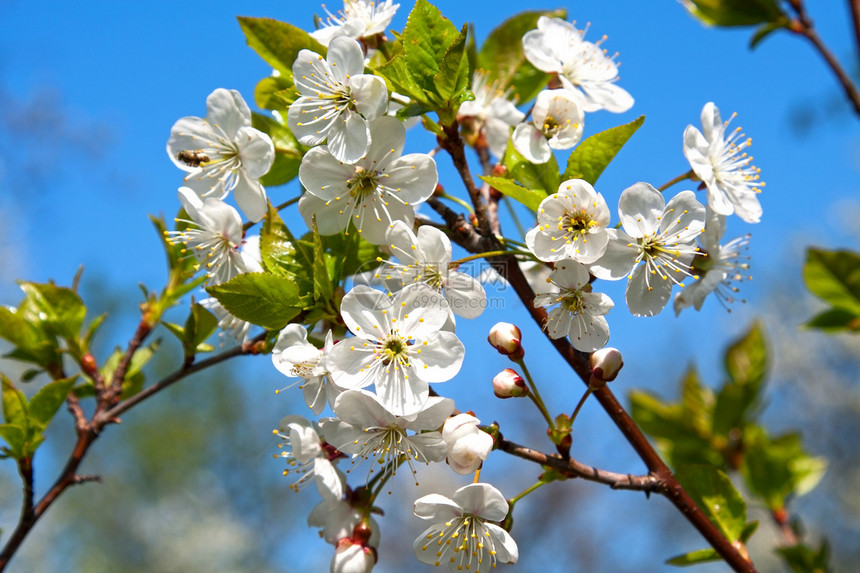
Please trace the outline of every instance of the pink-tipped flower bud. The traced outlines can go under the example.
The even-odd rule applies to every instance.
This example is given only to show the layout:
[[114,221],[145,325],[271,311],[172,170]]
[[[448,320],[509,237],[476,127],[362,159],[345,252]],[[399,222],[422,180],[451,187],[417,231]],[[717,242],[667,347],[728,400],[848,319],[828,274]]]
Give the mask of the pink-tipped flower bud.
[[523,378],[514,370],[509,368],[502,371],[494,377],[493,384],[494,394],[498,397],[504,399],[512,397],[523,397],[528,395],[529,390]]
[[330,573],[370,573],[375,565],[377,558],[376,552],[373,548],[348,538],[344,538],[337,541],[336,548],[330,567]]
[[623,361],[621,353],[618,349],[611,347],[606,347],[596,351],[591,355],[590,362],[592,370],[591,377],[591,386],[600,386],[615,379],[623,366]]
[[522,360],[524,353],[521,343],[522,335],[520,329],[511,323],[499,322],[491,328],[488,337],[488,342],[502,354],[508,356],[511,360],[516,361]]

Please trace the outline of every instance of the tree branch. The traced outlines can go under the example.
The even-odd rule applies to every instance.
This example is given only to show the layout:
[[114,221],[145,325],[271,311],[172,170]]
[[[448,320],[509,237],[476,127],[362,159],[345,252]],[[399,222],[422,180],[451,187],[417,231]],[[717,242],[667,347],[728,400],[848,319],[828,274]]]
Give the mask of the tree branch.
[[643,491],[647,493],[656,492],[664,493],[665,484],[652,474],[637,476],[606,471],[580,463],[570,458],[565,459],[557,454],[547,454],[515,443],[500,437],[498,441],[498,449],[520,458],[550,467],[569,477],[580,478],[608,485],[613,489]]
[[[856,114],[860,115],[860,93],[849,76],[844,70],[839,62],[826,46],[818,35],[811,20],[806,12],[803,0],[791,0],[789,3],[797,14],[797,18],[791,22],[789,29],[794,32],[807,38],[821,55],[834,74],[841,85]],[[851,6],[855,29],[855,33],[860,43],[860,19],[858,19],[858,0],[849,0]]]

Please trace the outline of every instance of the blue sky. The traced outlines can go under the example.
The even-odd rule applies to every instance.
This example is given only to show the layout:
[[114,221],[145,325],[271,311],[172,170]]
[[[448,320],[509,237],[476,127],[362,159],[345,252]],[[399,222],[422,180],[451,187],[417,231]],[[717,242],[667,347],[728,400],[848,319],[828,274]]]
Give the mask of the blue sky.
[[[7,157],[0,156],[0,212],[3,216],[0,286],[4,304],[16,301],[15,278],[68,284],[80,264],[110,287],[132,293],[139,281],[158,289],[165,272],[158,241],[146,215],[162,213],[170,217],[178,208],[176,193],[182,177],[164,150],[172,123],[184,115],[205,115],[205,97],[217,87],[236,88],[252,103],[255,83],[271,71],[247,46],[234,16],[268,16],[311,30],[314,13],[324,13],[315,2],[280,1],[187,3],[167,2],[28,2],[7,0],[0,11],[0,82],[4,99],[18,110],[35,101],[48,101],[60,118],[48,121],[62,138],[42,140],[35,133],[19,144],[46,156],[26,156],[27,170],[22,175],[15,141],[3,142]],[[752,153],[767,185],[761,197],[765,215],[759,225],[730,224],[728,236],[753,232],[750,250],[755,278],[741,295],[749,301],[729,314],[711,299],[700,314],[689,310],[677,320],[668,309],[655,319],[632,319],[623,307],[623,284],[606,287],[617,305],[610,316],[611,342],[625,352],[629,387],[659,388],[676,378],[691,360],[700,360],[706,372],[718,373],[714,351],[746,327],[773,287],[787,281],[799,282],[803,245],[848,246],[857,239],[858,225],[844,216],[855,213],[860,153],[858,124],[817,54],[801,39],[778,33],[752,52],[746,48],[750,31],[705,29],[674,2],[612,1],[544,4],[547,9],[565,7],[580,27],[590,23],[587,39],[609,36],[604,45],[622,61],[620,84],[637,99],[634,108],[625,114],[596,113],[586,117],[586,136],[645,115],[647,121],[596,185],[613,207],[621,190],[640,180],[659,185],[688,169],[681,150],[682,132],[688,124],[698,125],[702,104],[714,100],[726,119],[734,110],[736,121],[753,140]],[[523,3],[439,0],[436,4],[458,27],[465,21],[474,21],[479,42],[494,26],[523,7]],[[840,60],[849,61],[857,52],[850,42],[847,9],[823,9],[819,2],[812,14],[820,33]],[[586,413],[583,432],[615,469],[636,461],[624,454],[617,460],[601,450],[608,423],[596,407]],[[467,345],[482,345],[488,325],[513,316],[526,323],[524,312],[510,309],[494,314],[489,312],[460,331]],[[494,358],[481,362],[481,350],[466,360],[463,377],[489,380],[504,363]],[[462,409],[479,409],[463,385],[447,384]],[[440,177],[449,192],[460,191],[448,163],[440,159]],[[268,191],[275,203],[299,193],[296,183]],[[548,359],[533,367],[537,376],[557,377],[559,365]],[[427,139],[406,137],[408,151],[428,151]],[[392,27],[401,30],[412,3],[404,0]],[[488,417],[510,415],[505,406],[488,406]],[[799,116],[811,117],[809,129],[800,134]],[[283,385],[273,377],[267,388]],[[550,351],[544,344],[534,354]]]

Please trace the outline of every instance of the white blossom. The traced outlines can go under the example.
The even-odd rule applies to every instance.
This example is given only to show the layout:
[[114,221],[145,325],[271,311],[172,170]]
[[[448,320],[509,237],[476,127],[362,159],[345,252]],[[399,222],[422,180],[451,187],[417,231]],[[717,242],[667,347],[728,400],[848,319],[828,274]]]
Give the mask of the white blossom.
[[471,127],[476,131],[483,131],[486,141],[491,153],[497,157],[502,157],[504,153],[510,138],[511,128],[523,121],[525,114],[516,108],[514,102],[509,99],[509,93],[499,87],[498,81],[489,82],[486,72],[477,71],[473,76],[472,89],[475,99],[470,101],[463,102],[458,111],[458,119],[462,122],[465,117],[472,117],[475,124]]
[[727,134],[726,130],[730,121],[722,122],[719,110],[711,101],[702,108],[701,117],[703,132],[691,125],[687,127],[684,133],[684,153],[697,177],[703,181],[707,189],[708,205],[717,214],[730,215],[735,212],[744,222],[755,223],[760,221],[762,209],[757,196],[764,184],[759,179],[760,170],[751,164],[753,158],[746,153],[746,149],[751,145],[751,139],[745,137],[739,126]]
[[388,93],[383,79],[371,74],[364,74],[364,57],[359,43],[349,37],[337,37],[332,40],[325,58],[316,53],[306,49],[301,50],[292,68],[294,82],[300,97],[290,105],[287,116],[288,127],[302,144],[314,146],[326,141],[331,155],[341,162],[352,163],[357,161],[367,152],[372,136],[366,123],[384,114],[387,103]]
[[349,538],[344,538],[339,541],[336,546],[336,550],[330,565],[330,573],[370,573],[376,562],[375,550],[361,543],[355,542]]
[[354,530],[360,523],[364,522],[370,530],[370,536],[367,543],[374,548],[378,546],[380,536],[378,524],[372,517],[366,516],[366,512],[361,509],[352,506],[348,496],[343,499],[325,498],[315,506],[308,516],[307,520],[308,526],[320,528],[319,536],[332,545],[336,545],[340,539],[352,537]]
[[605,316],[615,304],[606,294],[592,292],[589,273],[585,266],[570,259],[559,261],[547,281],[555,287],[551,292],[537,294],[533,305],[550,307],[546,324],[546,329],[552,339],[568,336],[573,347],[583,352],[592,352],[606,344],[609,337],[609,327]]
[[187,172],[184,183],[200,196],[222,199],[231,191],[234,195],[238,206],[251,221],[259,221],[265,214],[267,207],[267,197],[259,179],[269,171],[274,160],[274,146],[269,136],[251,127],[251,112],[238,91],[218,88],[207,97],[207,118],[189,116],[178,120],[172,128],[167,147],[168,153],[175,165]]
[[618,211],[623,229],[609,229],[610,240],[603,256],[590,267],[590,273],[601,279],[616,280],[629,275],[630,279],[626,289],[626,301],[631,312],[638,316],[652,316],[658,314],[669,301],[674,284],[685,286],[682,281],[692,275],[691,264],[697,253],[695,240],[704,228],[705,208],[696,200],[693,191],[682,191],[666,204],[663,195],[647,183],[636,183],[621,194]]
[[327,442],[342,452],[364,460],[371,460],[371,466],[368,471],[369,475],[376,473],[376,463],[383,474],[395,474],[400,463],[406,461],[414,477],[416,473],[415,462],[422,463],[440,462],[445,459],[447,448],[438,429],[454,409],[454,401],[440,397],[429,397],[420,411],[408,416],[398,416],[388,411],[371,392],[359,390],[348,390],[339,395],[334,402],[333,409],[337,417],[322,422],[322,430]]
[[529,62],[541,71],[558,74],[563,86],[572,91],[586,113],[603,109],[618,113],[626,111],[632,107],[634,101],[630,94],[615,84],[618,78],[618,67],[613,57],[608,57],[600,45],[583,40],[584,32],[577,29],[572,24],[561,19],[541,16],[538,21],[538,29],[527,32],[522,39],[524,53]]
[[310,34],[324,46],[328,46],[333,39],[340,36],[344,36],[355,39],[365,38],[384,33],[385,29],[390,23],[399,6],[391,0],[344,0],[344,8],[336,14],[333,14],[326,9],[328,16],[322,23],[321,27]]
[[278,428],[275,432],[283,441],[278,447],[284,449],[278,457],[286,459],[288,467],[284,472],[285,477],[292,472],[300,477],[289,487],[297,491],[312,481],[316,483],[318,491],[325,500],[341,500],[345,491],[345,478],[335,466],[331,458],[337,455],[323,442],[314,424],[301,416],[291,415],[283,418],[279,423]]
[[475,318],[482,313],[486,304],[486,294],[484,288],[476,278],[451,268],[452,250],[450,239],[440,229],[427,225],[422,225],[415,234],[408,225],[401,221],[395,221],[386,233],[386,243],[400,263],[386,262],[374,272],[374,277],[384,281],[389,288],[396,290],[408,284],[423,283],[443,294],[446,308],[455,314],[467,318]]
[[449,316],[434,302],[440,295],[423,283],[409,285],[390,297],[365,285],[358,285],[348,292],[342,301],[341,314],[345,324],[354,335],[335,344],[327,356],[326,365],[335,384],[346,389],[358,389],[374,384],[381,403],[394,415],[407,416],[422,410],[429,396],[429,383],[447,381],[457,374],[461,366],[465,351],[463,344],[454,333],[440,330]]
[[446,420],[442,432],[442,438],[447,446],[447,462],[454,472],[463,475],[475,472],[487,458],[493,446],[493,437],[479,429],[480,420],[470,414],[461,413]]
[[515,149],[532,163],[540,164],[548,162],[554,149],[560,150],[572,148],[581,138],[584,127],[584,119],[583,112],[574,93],[564,89],[546,90],[539,93],[532,111],[532,121],[520,124],[515,128],[512,141]]
[[526,244],[536,257],[543,261],[552,262],[568,258],[583,263],[591,263],[597,260],[603,255],[609,240],[606,228],[610,220],[610,213],[604,197],[587,182],[579,179],[571,179],[561,183],[557,192],[544,199],[539,206],[537,214],[537,226],[526,234]]
[[493,486],[483,483],[473,483],[458,489],[451,498],[436,494],[431,494],[418,499],[414,505],[414,514],[423,519],[435,521],[413,542],[413,549],[420,562],[439,566],[444,563],[452,572],[465,570],[481,573],[487,573],[496,566],[497,562],[516,563],[518,559],[518,548],[510,534],[494,523],[505,519],[509,506],[503,495]]
[[698,272],[699,278],[676,295],[674,301],[674,309],[677,315],[685,308],[693,306],[696,310],[700,310],[708,294],[713,293],[725,305],[732,303],[735,295],[739,290],[733,283],[742,281],[751,277],[743,275],[749,270],[748,257],[742,254],[748,244],[750,236],[738,237],[724,244],[719,243],[725,231],[725,217],[709,209],[704,231],[699,238],[701,246],[701,256],[694,260],[693,269]]
[[399,121],[390,117],[382,117],[371,123],[371,144],[365,156],[352,163],[345,163],[335,158],[326,145],[309,150],[303,159],[299,171],[300,182],[308,190],[299,203],[299,209],[309,226],[314,214],[321,235],[328,235],[348,231],[353,227],[368,241],[374,244],[385,243],[385,234],[393,222],[399,220],[411,225],[414,219],[414,206],[424,201],[432,195],[438,179],[435,161],[427,154],[401,155],[405,141],[405,129]]
[[275,367],[286,376],[303,378],[304,382],[300,387],[307,405],[317,416],[322,411],[326,404],[327,397],[326,388],[326,381],[328,373],[325,367],[325,355],[333,346],[331,330],[326,333],[324,346],[321,350],[307,341],[307,328],[297,324],[289,324],[281,331],[272,350],[272,360]]

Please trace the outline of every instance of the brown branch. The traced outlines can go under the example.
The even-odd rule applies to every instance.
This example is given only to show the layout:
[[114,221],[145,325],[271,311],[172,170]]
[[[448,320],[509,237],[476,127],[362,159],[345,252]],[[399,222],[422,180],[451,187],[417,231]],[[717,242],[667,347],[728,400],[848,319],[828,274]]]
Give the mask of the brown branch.
[[475,183],[471,173],[465,153],[465,144],[459,132],[459,125],[456,121],[452,124],[441,126],[446,137],[441,143],[443,147],[449,154],[465,186],[473,205],[478,227],[482,235],[488,236],[491,232],[490,224],[487,214],[486,206],[480,192]]
[[103,425],[114,421],[122,414],[143,401],[182,379],[202,370],[236,356],[257,353],[257,344],[265,339],[268,333],[264,332],[244,343],[204,360],[189,365],[185,365],[156,383],[142,390],[133,396],[95,417],[93,421]]
[[860,57],[860,0],[847,0],[851,11],[855,43],[857,45],[858,53],[858,57]]
[[515,456],[549,467],[569,477],[579,478],[607,485],[613,489],[643,491],[647,493],[656,492],[664,493],[665,484],[652,474],[637,476],[606,471],[580,463],[570,458],[563,458],[557,454],[546,454],[501,438],[498,442],[498,449]]
[[[808,39],[823,58],[834,74],[844,90],[846,96],[853,106],[855,113],[860,114],[860,92],[832,53],[825,45],[814,28],[812,21],[807,14],[802,0],[791,0],[789,3],[797,14],[797,18],[790,23],[789,29],[794,32]],[[850,0],[855,27],[855,32],[860,39],[860,23],[857,16],[857,6],[858,0]]]
[[[740,573],[755,573],[755,567],[722,533],[697,506],[630,416],[626,412],[607,386],[593,392],[601,405],[646,465],[651,473],[662,485],[659,492],[665,495],[734,570]],[[487,259],[508,281],[539,327],[543,330],[547,319],[545,309],[534,306],[535,294],[513,256],[502,256]],[[432,207],[444,217],[446,222],[454,223],[452,239],[470,252],[483,252],[499,250],[501,246],[495,236],[473,228],[467,232],[463,229],[462,218],[443,205],[430,203]],[[566,338],[548,339],[587,387],[590,381],[591,373],[588,355],[574,349]]]
[[99,396],[99,409],[113,406],[120,398],[122,389],[122,385],[134,355],[140,347],[146,337],[152,331],[152,326],[145,315],[140,322],[133,337],[129,342],[126,351],[117,367],[112,375],[110,384],[105,393]]
[[[100,476],[78,474],[77,471],[87,452],[106,425],[118,422],[118,416],[169,386],[192,374],[236,356],[258,352],[258,344],[265,339],[265,332],[247,342],[192,365],[185,366],[128,399],[110,407],[110,401],[100,397],[91,421],[85,422],[82,428],[78,428],[78,439],[75,446],[58,478],[49,491],[34,505],[32,474],[29,459],[21,460],[19,464],[25,486],[22,514],[14,531],[0,553],[0,571],[1,573],[39,519],[70,486],[101,480]],[[123,360],[123,374],[119,378],[115,372],[110,388],[105,389],[104,394],[110,394],[115,386],[120,388],[134,353],[140,346],[150,329],[146,321],[141,321]],[[82,412],[76,398],[70,394],[66,404],[75,418],[77,427]]]

